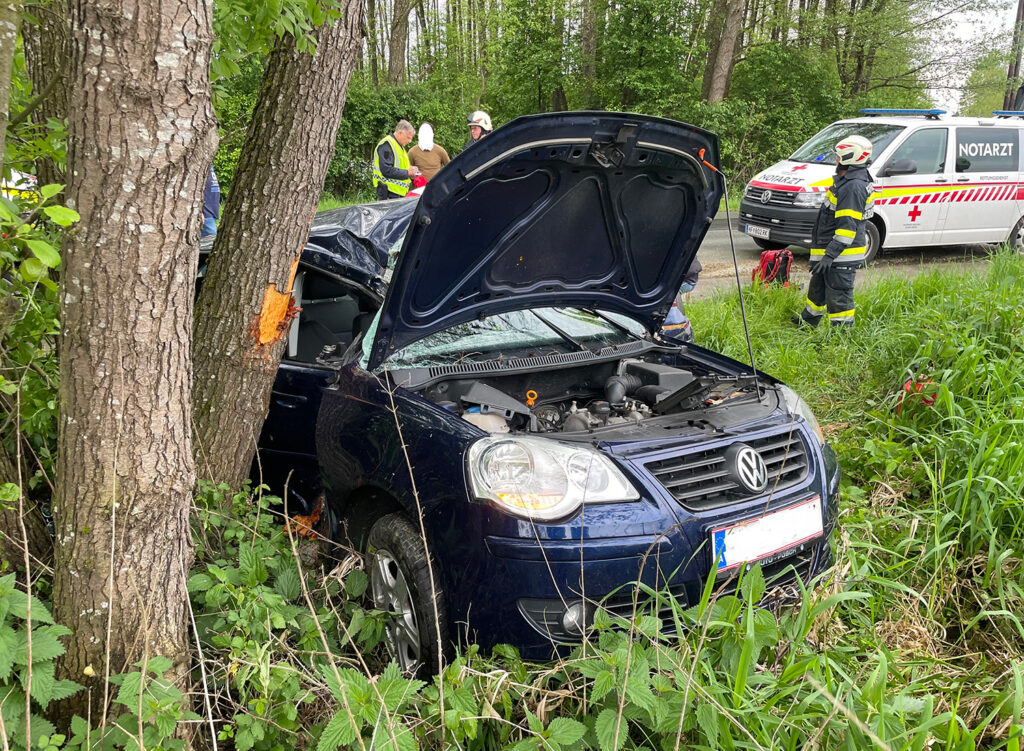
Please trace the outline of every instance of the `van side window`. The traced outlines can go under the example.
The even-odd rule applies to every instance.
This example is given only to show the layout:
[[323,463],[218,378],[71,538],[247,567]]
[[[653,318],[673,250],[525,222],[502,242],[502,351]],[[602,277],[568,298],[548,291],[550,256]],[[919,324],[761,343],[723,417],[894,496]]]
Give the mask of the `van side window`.
[[1019,145],[1016,130],[1004,128],[980,128],[959,127],[956,136],[956,172],[961,173],[994,172],[1017,172],[1019,157],[1018,151]]
[[916,174],[938,174],[944,172],[945,166],[948,128],[930,128],[917,131],[908,137],[906,141],[898,147],[891,158],[890,163],[907,159],[913,160],[917,166]]

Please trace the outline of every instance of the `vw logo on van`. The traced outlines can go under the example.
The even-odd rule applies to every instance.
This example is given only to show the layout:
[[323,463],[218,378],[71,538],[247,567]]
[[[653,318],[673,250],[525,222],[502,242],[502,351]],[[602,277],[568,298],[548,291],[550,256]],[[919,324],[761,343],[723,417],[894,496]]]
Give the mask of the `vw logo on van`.
[[758,452],[747,444],[737,443],[730,447],[726,453],[726,470],[732,479],[744,489],[754,493],[759,493],[765,490],[768,484],[768,472],[764,461]]
[[764,190],[761,195],[760,200],[762,204],[767,204],[770,200],[772,196],[772,190]]

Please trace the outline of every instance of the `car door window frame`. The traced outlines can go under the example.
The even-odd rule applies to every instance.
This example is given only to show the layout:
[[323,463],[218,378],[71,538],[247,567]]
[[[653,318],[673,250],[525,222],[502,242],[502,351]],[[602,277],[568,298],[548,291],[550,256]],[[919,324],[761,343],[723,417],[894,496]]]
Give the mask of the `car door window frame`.
[[884,175],[886,169],[901,158],[901,150],[917,136],[923,133],[935,131],[941,131],[944,137],[941,152],[942,160],[934,171],[923,172],[919,170],[913,174],[927,176],[944,174],[948,172],[949,148],[949,126],[937,126],[912,130],[895,148],[887,158],[884,166],[880,171],[880,175]]

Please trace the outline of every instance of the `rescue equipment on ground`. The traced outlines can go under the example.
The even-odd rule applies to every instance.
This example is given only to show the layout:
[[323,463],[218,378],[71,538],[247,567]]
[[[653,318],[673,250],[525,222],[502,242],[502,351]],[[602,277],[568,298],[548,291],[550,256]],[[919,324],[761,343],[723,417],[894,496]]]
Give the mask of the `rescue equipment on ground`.
[[777,284],[785,287],[789,286],[789,279],[793,257],[792,253],[789,249],[767,250],[761,253],[758,267],[752,271],[752,281],[767,286],[773,284]]
[[905,403],[917,395],[920,402],[929,407],[934,405],[936,400],[936,385],[934,381],[920,374],[915,378],[907,378],[897,395],[896,414],[900,415]]

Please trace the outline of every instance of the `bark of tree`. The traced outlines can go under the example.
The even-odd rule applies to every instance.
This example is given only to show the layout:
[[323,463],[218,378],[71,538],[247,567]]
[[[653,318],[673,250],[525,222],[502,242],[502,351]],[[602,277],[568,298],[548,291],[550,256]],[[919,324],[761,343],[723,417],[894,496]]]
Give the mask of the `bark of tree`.
[[583,0],[581,33],[582,53],[583,98],[586,109],[597,109],[599,105],[596,89],[597,84],[596,63],[597,39],[596,8],[596,0]]
[[[42,129],[50,118],[61,122],[67,118],[67,92],[66,79],[68,60],[67,4],[59,0],[51,0],[33,7],[33,14],[38,17],[39,24],[26,24],[22,30],[27,71],[32,82],[33,95],[41,98],[31,116],[34,123]],[[65,182],[64,169],[50,158],[43,158],[36,161],[36,170],[40,185]]]
[[742,0],[727,0],[725,16],[721,40],[717,48],[711,74],[711,80],[706,100],[711,103],[722,101],[726,96],[737,50],[737,46],[742,26],[744,4]]
[[280,39],[269,58],[247,138],[221,222],[196,311],[194,346],[194,437],[200,477],[239,486],[248,474],[293,312],[292,281],[322,191],[352,71],[361,49],[362,0],[345,0],[340,21],[317,30],[316,55],[296,51],[293,37]]
[[0,0],[0,169],[3,165],[6,134],[9,117],[9,105],[11,81],[13,69],[13,62],[21,16],[21,0]]
[[708,47],[706,61],[702,81],[702,97],[707,101],[711,91],[715,63],[721,43],[725,19],[725,8],[723,3],[715,3],[712,9],[707,31]]
[[375,88],[379,88],[380,83],[379,78],[380,67],[378,62],[377,45],[377,35],[376,0],[367,0],[366,20],[367,18],[366,34],[372,82]]
[[78,693],[56,711],[64,723],[73,711],[85,716],[91,692],[94,723],[105,709],[103,679],[146,656],[163,655],[175,661],[172,679],[187,683],[189,662],[186,577],[193,555],[188,518],[195,480],[190,431],[192,305],[204,182],[216,147],[215,119],[210,96],[211,6],[202,0],[71,0],[67,200],[83,217],[64,245],[61,285],[60,400],[61,410],[55,520],[54,617],[74,630],[60,663],[60,673],[93,689]]
[[406,57],[405,52],[409,34],[409,15],[412,8],[412,0],[394,0],[393,12],[390,30],[388,67],[388,82],[392,85],[399,85],[405,82]]
[[1011,58],[1008,66],[1007,79],[1007,88],[1004,97],[1004,109],[1008,110],[1013,108],[1017,88],[1021,86],[1022,64],[1022,55],[1024,55],[1024,0],[1018,0],[1018,5],[1015,22],[1011,51]]

